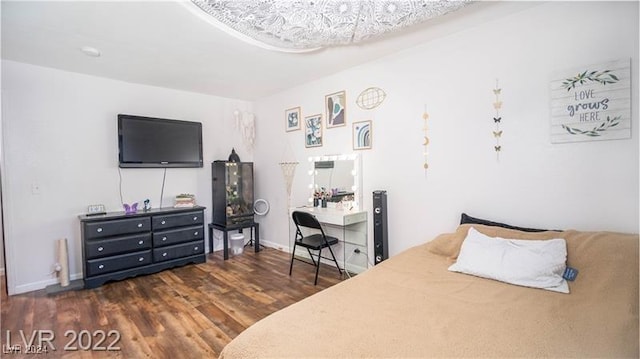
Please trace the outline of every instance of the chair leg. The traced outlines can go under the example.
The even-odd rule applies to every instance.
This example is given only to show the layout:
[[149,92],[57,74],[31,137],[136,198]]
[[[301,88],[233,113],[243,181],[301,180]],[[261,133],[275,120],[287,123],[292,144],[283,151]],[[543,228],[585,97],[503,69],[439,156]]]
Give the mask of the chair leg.
[[315,278],[314,285],[317,285],[319,271],[320,265],[321,263],[320,258],[322,258],[321,254],[322,252],[322,247],[319,251],[318,256],[318,262],[317,262]]
[[[316,265],[316,261],[315,261],[311,252],[309,248],[307,248],[307,250],[312,261],[314,266]],[[320,259],[321,258],[317,259],[320,260]]]
[[292,268],[295,254],[295,251],[297,243],[294,242],[294,247],[292,251],[291,261],[290,266],[289,274],[291,277],[292,272]]
[[[333,259],[340,274],[342,275],[342,272],[340,268],[336,258],[332,250],[331,246],[328,246],[329,249]],[[346,271],[346,268],[345,269]]]

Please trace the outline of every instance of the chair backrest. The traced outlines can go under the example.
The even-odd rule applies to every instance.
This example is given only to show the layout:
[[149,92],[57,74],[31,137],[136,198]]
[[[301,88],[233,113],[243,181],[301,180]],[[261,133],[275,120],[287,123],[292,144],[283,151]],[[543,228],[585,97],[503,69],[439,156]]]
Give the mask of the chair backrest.
[[298,211],[293,211],[292,216],[293,220],[296,226],[300,226],[322,230],[321,226],[317,219],[311,214],[306,212]]

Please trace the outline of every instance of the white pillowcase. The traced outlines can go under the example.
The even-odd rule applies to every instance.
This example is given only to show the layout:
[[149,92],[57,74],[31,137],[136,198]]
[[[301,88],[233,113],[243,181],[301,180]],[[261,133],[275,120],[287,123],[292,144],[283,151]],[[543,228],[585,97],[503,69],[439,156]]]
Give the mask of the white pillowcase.
[[495,238],[484,235],[471,226],[462,245],[457,261],[449,267],[449,271],[464,273],[522,286],[538,288],[565,293],[569,293],[568,283],[562,276],[566,266],[566,243],[564,239],[537,240],[524,240]]

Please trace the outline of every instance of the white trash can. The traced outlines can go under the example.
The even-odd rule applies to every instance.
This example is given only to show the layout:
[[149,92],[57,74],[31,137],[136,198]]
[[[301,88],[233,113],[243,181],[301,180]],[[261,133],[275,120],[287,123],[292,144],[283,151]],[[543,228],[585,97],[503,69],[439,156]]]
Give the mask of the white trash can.
[[243,253],[244,243],[245,236],[241,233],[237,233],[230,236],[230,247],[232,255],[238,255]]

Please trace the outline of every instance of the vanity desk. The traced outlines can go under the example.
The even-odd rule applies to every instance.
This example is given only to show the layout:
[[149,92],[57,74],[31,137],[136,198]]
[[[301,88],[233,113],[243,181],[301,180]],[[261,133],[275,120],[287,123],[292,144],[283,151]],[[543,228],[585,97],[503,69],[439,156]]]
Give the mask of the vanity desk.
[[[349,273],[360,273],[364,271],[368,268],[368,237],[367,233],[368,227],[367,221],[368,217],[367,211],[361,210],[353,210],[333,208],[311,207],[293,207],[289,209],[290,227],[290,250],[292,250],[296,229],[291,216],[294,211],[301,211],[309,213],[315,216],[321,224],[326,235],[335,237],[339,239],[339,243],[332,247],[337,258],[338,262],[342,262],[342,268]],[[301,256],[308,257],[307,253],[303,251],[296,251],[296,255]]]

